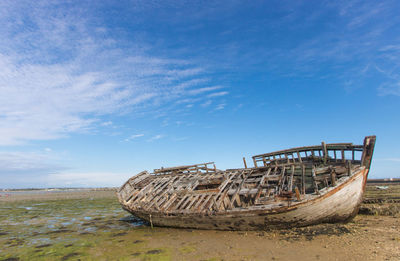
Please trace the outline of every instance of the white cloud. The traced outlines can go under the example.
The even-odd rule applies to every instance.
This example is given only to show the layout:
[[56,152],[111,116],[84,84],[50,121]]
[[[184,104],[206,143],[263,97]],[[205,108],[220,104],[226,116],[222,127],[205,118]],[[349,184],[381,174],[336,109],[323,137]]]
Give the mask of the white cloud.
[[63,184],[63,187],[118,187],[122,185],[127,179],[133,175],[128,173],[102,172],[71,172],[65,171],[62,172],[50,174],[45,177],[43,181],[46,183],[47,187],[60,187],[60,184]]
[[90,15],[81,15],[87,11],[85,7],[69,5],[68,8],[59,7],[57,3],[43,2],[23,2],[5,1],[0,4],[0,78],[0,145],[9,145],[24,144],[30,141],[56,139],[65,137],[72,133],[90,131],[99,126],[110,126],[112,122],[100,122],[103,115],[135,112],[150,106],[159,106],[172,100],[176,100],[188,95],[200,94],[208,90],[201,87],[210,80],[205,74],[205,69],[189,61],[153,55],[151,45],[138,41],[130,42],[129,48],[110,36],[107,26],[93,27]]
[[400,80],[397,82],[389,82],[381,84],[378,88],[378,94],[383,96],[387,95],[391,95],[400,96]]
[[191,95],[196,95],[216,90],[223,88],[222,86],[213,86],[209,87],[205,87],[192,90],[188,91],[188,94]]
[[135,139],[139,138],[144,136],[144,134],[136,134],[132,135],[128,138],[125,139],[126,142],[127,140],[127,142],[132,140]]
[[378,50],[383,52],[390,51],[400,51],[400,45],[398,44],[396,45],[390,45],[384,46]]
[[112,121],[107,121],[100,124],[102,126],[111,126],[113,124]]
[[44,152],[0,152],[0,188],[22,188],[35,187],[39,188],[50,187],[104,187],[119,186],[129,178],[133,174],[125,173],[103,172],[81,172],[70,170],[64,167],[61,161],[60,157],[48,150]]
[[208,100],[201,104],[202,107],[207,107],[211,105],[212,101],[213,100]]
[[216,110],[223,110],[225,108],[226,104],[222,103],[220,105],[219,103],[215,109]]
[[221,91],[223,92],[218,92],[212,93],[206,96],[209,98],[224,96],[230,93],[226,91]]
[[157,135],[156,135],[147,140],[148,142],[152,142],[156,140],[158,140],[165,137],[164,135],[159,134]]
[[42,173],[49,173],[57,171],[64,169],[59,162],[59,159],[54,154],[50,154],[51,150],[49,151],[47,147],[44,152],[20,152],[22,151],[14,152],[0,152],[0,175],[11,174],[15,175],[22,174],[31,173],[37,174]]

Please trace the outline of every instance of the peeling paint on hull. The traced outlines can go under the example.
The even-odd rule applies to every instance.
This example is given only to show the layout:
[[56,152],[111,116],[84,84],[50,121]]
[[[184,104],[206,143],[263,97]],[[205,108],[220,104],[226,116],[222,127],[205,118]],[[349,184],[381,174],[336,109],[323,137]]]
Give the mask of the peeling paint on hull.
[[[258,155],[252,158],[264,163],[263,167],[258,167],[255,160],[255,168],[235,169],[223,171],[207,168],[208,164],[185,166],[155,170],[154,174],[143,172],[127,181],[117,193],[120,203],[124,209],[156,226],[204,229],[233,230],[260,230],[312,225],[320,223],[343,222],[349,221],[357,214],[364,192],[375,143],[375,136],[365,137],[364,145],[353,145],[348,143],[324,144],[320,146],[303,147],[266,154]],[[345,150],[353,151],[353,160],[345,160]],[[362,151],[361,159],[355,159],[353,150]],[[334,158],[328,158],[329,149],[334,151]],[[341,151],[342,158],[337,157],[336,151]],[[305,152],[305,156],[301,156],[299,152]],[[293,157],[296,152],[299,158]],[[315,156],[318,152],[322,157]],[[282,152],[286,157],[281,157]],[[292,155],[291,159],[286,155]]]
[[247,212],[239,211],[217,215],[213,215],[199,216],[195,214],[189,214],[176,216],[162,215],[155,213],[150,214],[142,212],[128,210],[133,214],[149,222],[151,217],[153,225],[160,226],[201,229],[234,230],[263,230],[273,228],[277,228],[305,226],[321,223],[342,222],[346,222],[350,220],[355,216],[362,201],[364,181],[367,177],[367,170],[363,170],[355,174],[353,178],[348,180],[339,190],[332,194],[328,192],[308,202],[297,204],[272,211],[268,210],[250,211]]

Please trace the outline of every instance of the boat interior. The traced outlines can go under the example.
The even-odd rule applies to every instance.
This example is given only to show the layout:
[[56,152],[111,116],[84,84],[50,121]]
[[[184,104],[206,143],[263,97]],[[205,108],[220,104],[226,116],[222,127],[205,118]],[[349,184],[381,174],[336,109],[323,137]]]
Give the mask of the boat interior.
[[360,169],[369,168],[375,141],[375,136],[365,137],[364,145],[354,145],[350,143],[335,143],[327,144],[323,142],[319,145],[295,148],[257,155],[252,157],[254,167],[248,167],[245,159],[243,158],[244,168],[221,170],[217,169],[214,163],[210,162],[192,165],[155,169],[152,174],[144,171],[128,180],[118,191],[119,199],[123,206],[127,207],[131,210],[162,212],[166,214],[219,212],[261,206],[273,206],[287,204],[292,204],[316,197],[328,189],[334,187],[348,178]]

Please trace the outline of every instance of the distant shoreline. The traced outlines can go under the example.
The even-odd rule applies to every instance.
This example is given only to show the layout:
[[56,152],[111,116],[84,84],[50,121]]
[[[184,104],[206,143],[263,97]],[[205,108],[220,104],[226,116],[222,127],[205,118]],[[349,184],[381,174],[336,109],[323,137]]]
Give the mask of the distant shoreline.
[[367,182],[369,184],[373,184],[377,183],[381,184],[384,183],[391,184],[396,183],[400,183],[400,178],[386,178],[382,179],[368,179]]
[[[118,189],[118,187],[91,187],[93,188],[87,187],[73,187],[69,188],[16,188],[12,189],[0,188],[0,195],[1,193],[10,192],[29,192],[36,193],[51,192],[63,192],[84,191],[105,191],[114,190],[114,191]],[[400,183],[400,178],[383,178],[381,179],[368,179],[367,182],[369,184],[376,184],[374,183],[381,184],[385,183],[389,184]]]
[[11,192],[27,192],[38,193],[49,192],[49,193],[53,192],[57,193],[62,192],[84,191],[108,191],[112,190],[116,191],[117,187],[104,187],[100,188],[28,188],[8,189],[0,189],[0,193]]
[[26,200],[35,200],[33,201],[42,200],[61,200],[74,199],[93,198],[91,199],[100,198],[116,198],[116,189],[112,188],[106,188],[104,189],[62,189],[58,190],[54,189],[50,190],[45,189],[31,190],[22,190],[4,191],[0,191],[0,203],[17,201]]

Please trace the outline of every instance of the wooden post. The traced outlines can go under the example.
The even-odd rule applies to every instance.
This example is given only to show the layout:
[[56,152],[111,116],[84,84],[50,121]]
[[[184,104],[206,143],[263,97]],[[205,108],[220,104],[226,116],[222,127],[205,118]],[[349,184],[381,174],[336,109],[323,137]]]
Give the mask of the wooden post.
[[319,196],[320,193],[319,192],[318,185],[316,181],[315,167],[313,164],[312,171],[312,175],[313,183],[315,191]]
[[150,213],[149,218],[151,226],[151,229],[153,229],[152,217]]
[[361,161],[361,166],[365,166],[368,170],[370,167],[371,163],[374,149],[376,138],[376,136],[366,136],[364,140],[363,151]]
[[254,167],[257,168],[257,163],[254,157],[253,158]]
[[301,156],[299,151],[297,151],[297,155],[300,163],[302,163],[302,161]]
[[285,172],[286,168],[284,165],[281,170],[281,175],[278,182],[278,194],[280,194],[282,190],[282,188],[284,184]]
[[291,174],[288,187],[288,191],[290,192],[292,191],[293,181],[295,169],[295,167],[296,166],[292,165],[291,170]]
[[295,188],[295,192],[297,200],[300,201],[300,193],[298,187],[297,189],[297,185]]
[[330,174],[331,179],[331,183],[332,187],[336,186],[336,174],[334,170],[332,170]]
[[324,160],[324,164],[326,164],[328,155],[326,143],[324,142],[320,143],[322,144],[322,148]]
[[305,174],[305,165],[300,166],[302,167],[302,194],[305,194],[306,190]]
[[245,157],[243,157],[244,168],[245,167],[247,170],[247,166]]
[[347,172],[348,176],[351,176],[351,167],[352,169],[351,161],[347,161]]

